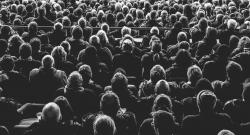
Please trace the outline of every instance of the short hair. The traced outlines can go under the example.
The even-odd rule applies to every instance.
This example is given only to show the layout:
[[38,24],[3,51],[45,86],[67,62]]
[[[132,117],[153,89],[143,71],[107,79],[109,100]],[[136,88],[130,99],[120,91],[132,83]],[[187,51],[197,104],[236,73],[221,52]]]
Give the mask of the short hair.
[[108,40],[107,33],[105,31],[101,30],[99,30],[96,35],[99,37],[100,41],[101,44],[105,44],[109,43],[109,38]]
[[151,49],[154,53],[158,53],[162,51],[162,42],[159,40],[153,40],[149,43],[151,44]]
[[131,28],[129,28],[125,26],[121,29],[121,31],[122,37],[126,35],[127,34],[131,35]]
[[62,41],[60,45],[61,46],[62,46],[67,53],[69,53],[71,49],[71,45],[70,44],[68,41]]
[[81,74],[77,71],[73,71],[69,76],[67,80],[67,87],[70,88],[74,88],[72,89],[82,87],[82,84],[83,80]]
[[93,35],[89,38],[89,42],[91,46],[92,45],[96,47],[96,48],[100,47],[100,38],[98,36],[94,35]]
[[235,135],[232,131],[223,129],[224,130],[222,130],[217,134],[220,135]]
[[45,16],[46,14],[46,8],[45,8],[41,6],[42,7],[38,7],[37,12],[39,16]]
[[63,96],[58,96],[54,101],[60,108],[60,109],[62,116],[62,120],[64,121],[69,120],[73,120],[73,112],[72,107],[69,102],[67,98]]
[[78,25],[83,29],[86,27],[87,23],[86,19],[82,17],[82,19],[81,17],[78,21]]
[[122,43],[122,50],[131,52],[133,50],[133,46],[134,46],[132,41],[129,39],[125,39]]
[[47,104],[43,107],[41,117],[42,120],[48,122],[59,122],[61,119],[61,113],[60,108],[56,103],[52,102],[51,102]]
[[196,82],[195,87],[195,88],[197,92],[197,95],[200,91],[205,90],[211,90],[212,92],[213,88],[211,83],[208,79],[204,78],[201,78]]
[[14,62],[13,58],[9,55],[5,55],[1,58],[0,65],[1,63],[1,67],[3,71],[8,71],[6,72],[13,70],[14,66]]
[[155,129],[159,132],[159,135],[167,134],[171,134],[174,133],[174,132],[176,125],[175,119],[173,115],[173,114],[170,113],[166,111],[160,110],[158,111],[153,113],[153,121]]
[[36,38],[32,38],[30,41],[30,44],[32,48],[32,51],[35,52],[39,52],[37,51],[41,50],[41,40],[39,38],[35,37]]
[[55,47],[54,47],[51,53],[51,55],[54,59],[56,64],[58,64],[58,62],[61,62],[66,61],[67,54],[63,47],[61,46],[57,46]]
[[0,134],[3,135],[9,135],[9,130],[4,126],[0,126]]
[[101,29],[104,30],[107,34],[109,31],[109,25],[107,23],[103,23],[102,25],[101,23]]
[[81,66],[80,66],[78,70],[78,72],[82,75],[83,81],[89,81],[92,77],[92,70],[90,66],[85,64]]
[[23,43],[19,48],[19,53],[21,57],[21,58],[26,59],[31,56],[32,52],[32,48],[30,44],[26,43]]
[[150,31],[151,34],[159,35],[160,33],[158,27],[155,27],[155,26],[151,28]]
[[229,19],[227,22],[227,28],[230,29],[236,29],[237,25],[237,21],[233,19]]
[[194,65],[190,67],[189,67],[187,71],[187,77],[189,82],[190,80],[191,84],[194,84],[195,85],[198,80],[202,78],[202,72],[200,68],[201,67],[196,66],[198,65]]
[[187,41],[187,36],[185,32],[179,32],[177,36],[177,40],[178,42]]
[[31,33],[36,33],[38,30],[38,24],[35,22],[33,21],[29,23],[28,26],[28,32]]
[[248,82],[247,84],[246,82],[243,86],[242,99],[247,102],[250,102],[250,83]]
[[54,64],[54,58],[50,55],[45,55],[42,59],[42,66],[45,68],[52,68]]
[[115,93],[119,95],[120,93],[119,94],[116,92],[120,91],[124,91],[124,89],[126,89],[128,84],[128,80],[126,76],[123,74],[119,72],[118,72],[116,73],[115,73],[111,80],[111,83],[112,89]]
[[63,27],[62,23],[58,22],[54,24],[54,30],[62,30],[63,28]]
[[243,80],[239,78],[242,76],[242,70],[243,72],[241,65],[235,62],[231,61],[227,64],[226,69],[227,76],[230,80],[235,81],[239,81]]
[[199,92],[196,99],[198,107],[201,113],[202,112],[211,112],[213,111],[215,107],[217,102],[217,98],[215,94],[212,91],[208,90],[203,90]]
[[244,37],[241,37],[238,43],[238,48],[250,48],[250,38],[246,36],[242,36]]
[[184,49],[180,49],[177,53],[175,59],[176,64],[181,65],[187,67],[191,66],[192,62],[192,58],[190,52]]
[[72,35],[74,39],[78,39],[82,38],[83,34],[83,30],[82,29],[80,26],[75,26],[72,31]]
[[114,135],[116,132],[116,128],[114,120],[110,117],[106,115],[98,115],[95,120],[93,124],[94,134],[95,135]]
[[206,30],[208,26],[208,23],[206,18],[202,18],[199,20],[198,27],[202,30]]
[[173,104],[172,103],[171,99],[168,95],[162,94],[161,94],[157,96],[156,97],[153,104],[152,108],[152,112],[154,112],[160,110],[168,111],[168,112],[172,113]]
[[156,84],[154,89],[155,91],[155,93],[156,95],[163,94],[169,95],[170,93],[170,88],[169,83],[165,80],[159,80]]
[[152,83],[156,84],[159,80],[163,79],[164,81],[166,78],[166,73],[164,69],[161,65],[156,65],[152,67],[150,71],[150,79],[152,82]]
[[100,103],[100,110],[105,114],[109,115],[113,115],[117,114],[117,113],[121,106],[120,107],[120,102],[119,98],[114,92],[110,91],[109,91],[104,94],[103,95],[101,98]]

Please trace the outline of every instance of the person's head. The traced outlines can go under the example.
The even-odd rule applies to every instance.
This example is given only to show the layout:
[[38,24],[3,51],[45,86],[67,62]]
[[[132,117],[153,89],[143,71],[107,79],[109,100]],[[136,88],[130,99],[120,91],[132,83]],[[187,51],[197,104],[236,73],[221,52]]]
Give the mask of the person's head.
[[9,55],[4,55],[1,59],[0,64],[3,71],[8,72],[12,70],[13,70],[14,66],[14,62],[13,58]]
[[131,28],[129,28],[125,26],[121,29],[122,38],[123,37],[127,34],[131,35]]
[[69,54],[71,49],[71,46],[69,42],[67,41],[62,41],[60,45],[61,46],[63,47],[67,54]]
[[200,68],[198,66],[194,65],[190,67],[189,67],[187,71],[187,77],[189,82],[193,85],[195,85],[198,80],[202,78],[202,72]]
[[200,113],[209,113],[213,112],[216,105],[217,99],[216,95],[211,91],[209,90],[203,90],[199,92],[196,99],[197,103]]
[[63,27],[62,23],[58,22],[54,24],[54,30],[56,31],[60,31],[64,28]]
[[231,35],[229,41],[229,46],[231,51],[233,51],[236,47],[237,49],[237,46],[239,42],[239,37],[235,35]]
[[208,27],[206,33],[205,37],[209,40],[216,40],[217,38],[217,30],[216,29],[212,27]]
[[55,103],[51,102],[47,104],[43,107],[41,116],[41,120],[48,123],[52,124],[55,123],[59,123],[61,119],[61,114],[60,107]]
[[94,134],[95,135],[115,135],[116,131],[116,128],[114,120],[110,117],[106,115],[98,115],[95,120],[93,124]]
[[100,38],[98,36],[94,35],[92,35],[89,40],[89,44],[97,48],[100,48],[101,47],[100,42]]
[[235,135],[232,131],[228,130],[222,130],[216,135]]
[[110,29],[108,24],[107,23],[103,23],[102,25],[101,23],[101,30],[106,31],[104,32],[109,33],[109,31]]
[[128,81],[127,77],[123,74],[119,72],[118,72],[116,73],[115,73],[111,80],[112,91],[116,93],[118,95],[122,94],[122,93],[126,92],[127,87],[128,85]]
[[68,122],[72,120],[73,120],[73,111],[71,106],[69,102],[66,97],[62,96],[57,97],[54,101],[59,107],[61,112],[62,117],[62,121],[64,122]]
[[175,62],[178,66],[179,65],[183,66],[187,68],[190,66],[191,66],[192,62],[191,54],[186,50],[184,49],[180,49],[177,53],[175,58]]
[[109,42],[109,40],[105,31],[101,30],[99,30],[96,35],[98,36],[100,40],[100,44],[103,45],[110,43]]
[[20,56],[22,59],[26,59],[30,57],[32,53],[32,49],[31,45],[27,43],[23,43],[19,48],[19,52]]
[[83,31],[81,27],[79,26],[75,26],[72,31],[72,35],[74,39],[81,39],[83,36]]
[[152,108],[152,112],[155,112],[161,110],[168,111],[166,112],[172,113],[172,111],[173,105],[170,97],[164,94],[161,94],[157,96],[154,101]]
[[6,52],[8,48],[8,44],[6,40],[2,39],[0,39],[0,57],[3,56]]
[[246,36],[242,36],[244,37],[241,37],[238,43],[238,48],[244,48],[245,50],[249,50],[250,48],[250,38]]
[[162,42],[161,41],[157,39],[158,40],[151,40],[150,43],[151,47],[151,51],[155,53],[160,53],[162,50]]
[[250,101],[250,83],[248,82],[249,83],[245,83],[243,86],[242,98],[245,102],[249,103]]
[[232,29],[232,30],[236,29],[237,25],[237,21],[233,19],[229,19],[227,22],[227,27],[228,29]]
[[120,101],[118,96],[114,93],[110,91],[106,92],[101,98],[100,103],[100,110],[105,114],[111,116],[115,116],[121,107],[120,105]]
[[158,28],[154,26],[154,28],[153,26],[150,30],[150,34],[155,35],[159,35],[160,33]]
[[45,16],[46,14],[46,9],[43,7],[39,7],[37,10],[38,15],[41,16]]
[[82,85],[83,80],[81,74],[77,71],[73,71],[69,76],[67,80],[67,88],[73,89],[74,90],[83,86]]
[[231,61],[231,63],[230,61],[226,67],[226,71],[227,75],[229,81],[237,82],[241,82],[242,80],[241,75],[242,77],[242,69],[241,65],[235,62]]
[[80,66],[78,70],[78,71],[81,75],[83,79],[83,83],[88,83],[92,77],[92,70],[90,66],[85,64],[81,66]]
[[169,95],[171,92],[169,84],[166,80],[159,80],[156,84],[154,89],[155,91],[155,93],[156,95],[163,94]]
[[187,41],[187,36],[185,32],[179,32],[177,36],[177,40],[178,42]]
[[11,33],[11,27],[7,25],[3,25],[1,28],[1,34],[6,35],[10,35]]
[[121,46],[123,51],[128,52],[132,52],[134,46],[132,41],[130,39],[126,39],[123,41]]
[[4,126],[0,126],[0,134],[3,135],[9,135],[9,130]]
[[54,47],[51,53],[51,55],[54,59],[55,61],[55,65],[56,65],[64,61],[66,61],[67,54],[63,47],[61,46],[57,46],[55,47]]
[[195,87],[196,93],[198,93],[203,90],[206,89],[207,90],[211,90],[212,92],[213,88],[211,83],[208,79],[204,78],[201,78],[196,82]]
[[174,116],[170,113],[166,111],[160,110],[158,111],[153,113],[153,124],[155,131],[157,135],[171,135],[175,132],[176,126],[177,128]]
[[81,17],[78,21],[78,25],[83,29],[86,27],[87,23],[86,19],[82,17],[82,19]]
[[38,31],[38,24],[37,23],[33,21],[32,23],[31,21],[28,25],[28,32],[31,34],[36,34]]
[[153,84],[156,84],[159,80],[163,79],[164,81],[166,78],[166,73],[164,69],[161,65],[155,65],[155,67],[154,65],[150,71],[150,79]]
[[32,38],[30,41],[30,44],[32,48],[32,53],[35,52],[39,52],[41,49],[41,40],[40,39],[35,37],[36,38]]
[[203,18],[199,20],[198,26],[201,30],[205,31],[207,29],[208,25],[207,19]]
[[42,59],[42,67],[48,69],[52,68],[54,65],[54,58],[50,55],[45,55]]

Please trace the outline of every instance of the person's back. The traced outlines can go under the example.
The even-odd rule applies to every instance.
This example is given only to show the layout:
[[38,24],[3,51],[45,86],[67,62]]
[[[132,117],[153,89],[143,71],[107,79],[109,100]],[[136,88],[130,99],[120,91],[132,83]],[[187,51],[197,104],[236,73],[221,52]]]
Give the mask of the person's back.
[[62,87],[66,85],[66,75],[64,71],[58,70],[52,67],[54,61],[53,57],[47,55],[43,57],[42,63],[42,67],[34,69],[30,72],[30,83],[31,87],[30,91],[34,97],[34,101],[41,102],[47,102],[53,99],[54,97],[55,92],[57,89]]

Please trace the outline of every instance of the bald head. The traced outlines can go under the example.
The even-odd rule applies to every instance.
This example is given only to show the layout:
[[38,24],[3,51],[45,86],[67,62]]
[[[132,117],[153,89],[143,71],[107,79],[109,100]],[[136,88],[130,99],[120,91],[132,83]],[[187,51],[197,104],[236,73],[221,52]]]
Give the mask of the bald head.
[[46,121],[55,122],[59,122],[61,118],[61,112],[59,106],[55,103],[51,102],[51,103],[46,104],[43,109],[42,112],[42,117],[41,115],[42,120]]

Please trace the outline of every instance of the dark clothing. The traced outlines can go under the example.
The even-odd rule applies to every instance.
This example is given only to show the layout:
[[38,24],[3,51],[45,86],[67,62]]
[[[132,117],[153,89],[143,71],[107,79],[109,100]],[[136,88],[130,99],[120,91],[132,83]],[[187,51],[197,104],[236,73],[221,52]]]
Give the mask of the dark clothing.
[[72,72],[77,70],[76,69],[74,65],[74,64],[69,61],[62,61],[64,62],[56,63],[54,67],[59,70],[61,70],[65,72],[67,76]]
[[65,73],[64,71],[53,69],[55,68],[46,69],[42,67],[38,69],[37,68],[32,70],[30,73],[30,83],[31,87],[30,92],[32,95],[34,101],[40,103],[46,103],[50,101],[53,101],[56,90],[60,88],[65,86],[67,78]]
[[54,30],[53,32],[49,32],[48,34],[49,40],[51,45],[55,46],[59,46],[62,41],[64,41],[67,35],[66,35],[65,31],[61,30],[62,31],[57,30],[59,31]]
[[242,77],[242,79],[245,79],[250,77],[250,63],[247,61],[250,61],[250,51],[245,51],[247,52],[243,52],[238,54],[232,58],[232,60],[240,64],[243,70]]
[[70,105],[71,105],[74,112],[78,118],[82,118],[81,117],[88,114],[89,113],[95,113],[97,112],[99,107],[99,103],[97,95],[95,94],[93,90],[81,87],[72,89],[73,88],[69,88],[65,87],[67,88],[61,88],[56,91],[56,96],[65,96],[69,101]]
[[9,72],[5,72],[1,73],[0,78],[0,86],[3,90],[3,93],[0,95],[6,96],[4,97],[12,98],[20,102],[25,103],[29,98],[28,87],[29,83],[27,78],[20,73],[16,71],[11,71]]
[[32,21],[35,21],[38,25],[39,26],[53,26],[54,25],[52,21],[47,18],[43,16],[40,16],[36,18]]
[[224,112],[231,116],[231,117],[233,121],[234,122],[239,124],[240,123],[245,123],[250,122],[250,115],[249,117],[250,112],[249,107],[249,103],[247,103],[239,99],[233,99],[235,100],[231,100],[226,103],[224,107]]
[[182,131],[183,135],[214,135],[218,134],[218,132],[224,129],[226,129],[231,130],[232,126],[232,123],[230,118],[227,114],[219,113],[213,113],[209,114],[202,114],[186,116],[183,121],[182,127]]
[[233,35],[239,36],[239,32],[236,30],[228,29],[223,30],[219,31],[218,35],[220,43],[223,44],[229,45],[229,41],[232,34]]
[[66,40],[70,43],[71,47],[70,54],[74,56],[76,59],[80,51],[86,48],[87,48],[88,44],[85,40],[84,42],[82,39],[77,40],[79,39],[68,38],[70,39]]
[[114,69],[121,68],[125,70],[126,71],[126,75],[129,76],[133,76],[137,78],[138,79],[142,78],[141,77],[141,63],[140,58],[139,58],[131,53],[127,52],[123,52],[123,53],[115,55],[113,59],[114,67]]
[[15,61],[15,65],[14,69],[17,71],[18,71],[24,75],[24,76],[28,78],[31,70],[35,69],[33,68],[38,68],[42,65],[41,64],[39,61],[31,59],[17,59],[19,60]]

